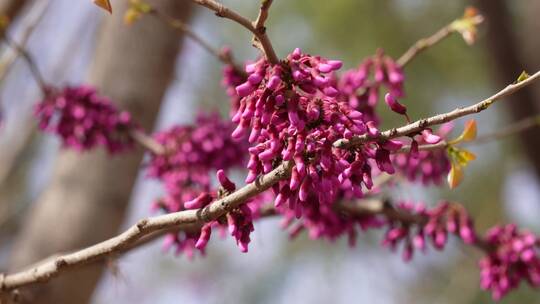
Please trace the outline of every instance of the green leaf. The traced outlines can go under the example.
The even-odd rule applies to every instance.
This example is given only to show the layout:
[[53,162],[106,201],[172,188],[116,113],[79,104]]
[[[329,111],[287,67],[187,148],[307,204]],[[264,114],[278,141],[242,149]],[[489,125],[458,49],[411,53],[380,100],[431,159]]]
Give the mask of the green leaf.
[[517,82],[515,83],[519,83],[529,78],[530,76],[526,71],[522,71],[522,72],[517,79]]

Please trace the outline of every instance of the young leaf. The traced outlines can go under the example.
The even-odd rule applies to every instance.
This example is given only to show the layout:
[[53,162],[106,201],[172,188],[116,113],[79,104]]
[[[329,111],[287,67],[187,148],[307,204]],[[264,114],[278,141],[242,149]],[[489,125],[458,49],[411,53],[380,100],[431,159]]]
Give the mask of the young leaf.
[[477,128],[476,121],[473,119],[470,120],[466,122],[464,130],[460,137],[462,137],[462,140],[467,142],[468,141],[474,141],[472,140],[476,139],[477,133]]
[[447,180],[450,188],[453,189],[455,188],[462,182],[463,178],[463,171],[462,167],[454,162],[452,162],[451,168],[449,173],[447,177]]
[[477,127],[476,122],[473,118],[465,123],[464,131],[460,134],[460,136],[455,139],[450,141],[449,144],[456,144],[460,142],[465,141],[466,142],[475,140],[477,135]]
[[451,168],[449,173],[447,177],[448,183],[451,189],[457,187],[462,181],[464,177],[464,169],[468,164],[472,160],[476,159],[476,155],[469,151],[464,149],[457,148],[453,146],[450,146],[447,151],[451,162]]
[[463,167],[467,166],[469,162],[476,159],[476,155],[473,153],[467,150],[463,149],[459,149],[457,155],[457,160],[462,167],[463,165]]
[[130,8],[125,12],[124,17],[124,23],[127,25],[131,25],[135,22],[141,17],[141,13],[137,10],[133,8]]
[[101,8],[109,12],[110,13],[112,13],[112,7],[109,0],[93,0],[94,4],[95,4]]
[[529,78],[530,76],[526,71],[522,71],[522,72],[517,79],[517,82],[515,83],[519,83]]
[[484,19],[482,15],[480,15],[477,9],[473,7],[467,7],[464,14],[462,18],[454,21],[451,26],[453,30],[459,32],[462,36],[465,41],[468,45],[472,45],[476,41],[477,31],[477,25],[481,23]]
[[147,3],[141,0],[129,0],[131,8],[136,10],[140,13],[142,14],[149,13],[152,11],[152,7]]

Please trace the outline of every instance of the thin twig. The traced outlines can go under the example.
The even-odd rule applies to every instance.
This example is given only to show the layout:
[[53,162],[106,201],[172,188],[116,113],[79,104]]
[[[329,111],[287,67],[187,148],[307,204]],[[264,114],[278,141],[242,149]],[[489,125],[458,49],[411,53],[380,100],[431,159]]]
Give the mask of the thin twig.
[[261,3],[258,17],[254,23],[255,28],[259,30],[264,30],[265,24],[266,21],[269,15],[269,10],[273,2],[273,0],[262,0]]
[[[261,3],[258,16],[257,17],[253,24],[257,32],[265,34],[266,30],[265,23],[269,15],[269,10],[273,2],[272,0],[262,0]],[[259,49],[263,50],[264,48],[259,38],[255,35],[252,40],[253,46],[254,46]]]
[[[431,151],[443,149],[447,148],[450,145],[445,141],[443,140],[438,143],[434,144],[429,144],[419,145],[418,148],[419,151]],[[394,152],[395,153],[406,153],[410,152],[411,148],[411,145],[407,145]]]
[[253,22],[252,22],[235,11],[230,9],[222,4],[216,1],[212,0],[191,0],[198,4],[214,11],[217,16],[232,20],[241,25],[255,35],[260,43],[261,49],[265,56],[268,61],[272,64],[278,64],[279,60],[267,35],[265,30],[257,29]]
[[43,93],[47,91],[48,86],[43,77],[36,63],[31,55],[20,45],[9,37],[8,33],[4,33],[3,37],[5,42],[12,48],[16,51],[16,53],[24,59],[27,63],[32,75],[40,87]]
[[198,44],[204,49],[223,63],[232,66],[237,72],[241,74],[246,75],[245,71],[235,62],[230,54],[212,46],[209,42],[205,40],[199,35],[192,30],[188,24],[179,19],[174,18],[152,7],[149,14],[166,23],[171,27],[180,31],[188,37]]
[[285,162],[269,173],[260,177],[254,182],[216,201],[204,208],[195,210],[189,210],[143,219],[121,234],[105,241],[73,253],[61,255],[51,260],[45,261],[32,268],[15,273],[1,276],[0,281],[0,291],[5,292],[21,287],[47,281],[65,271],[74,268],[111,256],[127,248],[144,237],[158,231],[167,229],[180,228],[184,226],[210,222],[217,219],[254,196],[268,189],[280,180],[288,177],[292,168],[292,162]]
[[[398,65],[402,67],[406,66],[409,63],[420,53],[437,44],[457,31],[454,25],[454,21],[442,28],[434,34],[428,37],[420,39],[403,54],[397,61]],[[471,20],[474,25],[480,24],[483,20],[483,16],[477,16]]]
[[402,136],[412,135],[434,125],[439,125],[467,115],[478,113],[486,109],[496,101],[509,95],[532,83],[540,78],[540,71],[522,81],[509,85],[502,90],[490,97],[484,100],[470,106],[462,108],[457,108],[452,111],[427,118],[421,119],[414,122],[398,128],[394,128],[380,133],[380,135],[376,137],[372,137],[368,135],[357,136],[350,139],[351,140],[343,139],[339,140],[334,143],[334,147],[345,148],[351,148],[360,146],[365,143],[371,141],[382,141]]
[[[396,208],[388,201],[377,199],[371,200],[360,200],[353,202],[338,202],[336,205],[337,210],[342,211],[351,216],[372,216],[381,215],[391,221],[399,222],[405,225],[416,225],[423,226],[427,224],[429,220],[429,216],[416,214],[402,209]],[[483,239],[478,236],[472,245],[487,253],[491,252],[493,248]],[[451,203],[455,206],[464,207],[455,203]]]
[[499,140],[512,135],[523,132],[536,127],[540,127],[540,114],[535,116],[531,117],[520,120],[516,122],[501,130],[488,134],[483,135],[478,137],[473,141],[465,144],[470,144],[470,145],[487,143],[492,141]]
[[[34,4],[28,14],[28,18],[23,19],[21,24],[22,32],[19,44],[23,50],[26,46],[27,42],[37,26],[43,18],[49,6],[50,2],[49,0],[39,1]],[[2,56],[0,59],[0,85],[3,84],[6,77],[11,69],[16,60],[21,54],[20,52],[13,48],[9,48]]]
[[[65,271],[87,264],[108,258],[116,257],[129,251],[143,246],[169,233],[177,233],[181,231],[198,231],[204,223],[216,219],[237,206],[250,197],[267,189],[286,174],[287,168],[283,166],[270,173],[268,179],[263,178],[259,179],[259,185],[251,184],[237,191],[242,193],[240,198],[224,198],[213,203],[207,208],[179,212],[141,220],[121,235],[82,250],[66,254],[57,254],[33,265],[22,271],[0,277],[0,292],[8,292],[14,289],[47,281]],[[335,206],[336,211],[352,217],[383,216],[388,220],[400,222],[406,225],[425,225],[428,221],[428,217],[412,213],[393,207],[389,202],[378,199],[372,199],[353,202],[338,202]],[[486,252],[490,251],[492,247],[479,237],[473,245]],[[273,216],[277,214],[274,208],[271,206],[262,210],[261,217]],[[209,217],[205,219],[203,215],[205,209],[210,209],[215,205],[214,211],[208,211]]]
[[[483,144],[502,139],[506,137],[520,133],[535,127],[540,127],[540,115],[536,115],[538,116],[529,117],[516,122],[500,130],[487,134],[480,136],[475,139],[471,141],[460,143],[463,145],[472,145]],[[432,151],[447,148],[450,144],[444,140],[436,144],[431,144],[419,145],[418,148],[419,151]],[[406,145],[394,153],[406,153],[410,152],[411,147],[410,145]]]
[[129,134],[137,143],[146,149],[154,154],[159,155],[161,155],[165,153],[165,147],[156,141],[150,136],[149,136],[144,132],[141,130],[137,128],[134,128],[130,129]]
[[426,38],[423,38],[419,40],[412,46],[397,60],[397,64],[403,67],[412,61],[418,54],[427,49],[440,42],[454,32],[455,32],[450,23],[444,27],[431,36]]

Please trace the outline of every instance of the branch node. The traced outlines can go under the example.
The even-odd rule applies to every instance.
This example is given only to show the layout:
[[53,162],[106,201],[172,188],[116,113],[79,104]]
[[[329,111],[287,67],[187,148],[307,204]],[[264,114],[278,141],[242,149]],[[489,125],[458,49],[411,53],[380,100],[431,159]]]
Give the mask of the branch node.
[[139,230],[139,231],[143,231],[146,226],[148,223],[148,219],[141,219],[141,221],[140,219],[136,225]]
[[68,265],[67,261],[63,258],[59,257],[61,258],[58,258],[55,262],[55,264],[56,268],[60,269],[61,268]]

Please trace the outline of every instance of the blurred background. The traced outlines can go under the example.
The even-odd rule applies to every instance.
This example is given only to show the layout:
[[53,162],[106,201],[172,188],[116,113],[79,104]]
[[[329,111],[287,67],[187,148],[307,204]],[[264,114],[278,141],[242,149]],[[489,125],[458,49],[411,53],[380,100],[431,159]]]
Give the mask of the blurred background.
[[[408,263],[379,245],[381,233],[369,232],[361,237],[356,248],[350,249],[344,239],[332,244],[302,237],[290,242],[274,218],[257,222],[249,254],[240,254],[232,239],[214,239],[209,245],[207,257],[192,260],[161,251],[159,241],[134,251],[125,256],[76,271],[43,286],[35,287],[32,303],[430,303],[490,303],[490,294],[479,290],[478,252],[453,241],[443,253],[431,250]],[[413,119],[474,103],[514,81],[522,70],[537,71],[540,67],[540,0],[509,1],[499,0],[456,1],[384,0],[292,1],[275,0],[266,27],[279,56],[283,57],[298,46],[308,53],[344,60],[345,68],[352,68],[380,48],[396,59],[420,38],[428,36],[461,15],[466,6],[475,5],[485,17],[476,45],[468,47],[459,35],[455,35],[416,58],[406,69],[406,103]],[[19,269],[49,255],[87,246],[107,238],[149,214],[150,202],[162,193],[161,185],[140,176],[141,150],[131,156],[108,159],[103,151],[80,154],[61,150],[58,139],[38,133],[31,116],[32,106],[41,96],[24,62],[19,58],[0,82],[0,104],[5,125],[0,130],[0,270]],[[46,79],[56,85],[90,83],[131,113],[149,132],[179,123],[192,123],[197,109],[228,111],[228,98],[220,83],[222,64],[195,43],[148,16],[129,28],[121,24],[126,0],[112,0],[114,15],[107,16],[89,1],[55,0],[0,1],[0,11],[14,17],[7,33],[18,42],[25,39],[29,24],[37,24],[26,44]],[[472,212],[480,231],[499,223],[515,222],[540,234],[540,127],[503,140],[470,147],[479,158],[468,167],[464,184],[454,191],[403,184],[394,194],[404,199],[434,203],[443,198],[461,202]],[[256,59],[257,51],[250,46],[251,36],[243,28],[185,0],[146,0],[166,12],[189,22],[194,30],[217,47],[229,46],[238,60]],[[540,86],[536,84],[476,116],[480,135],[505,127],[507,123],[540,114]],[[540,303],[540,294],[524,285],[500,303]],[[247,16],[257,16],[259,1],[226,0],[222,2]],[[401,124],[390,114],[384,121],[387,127]],[[11,50],[3,44],[1,59]]]

